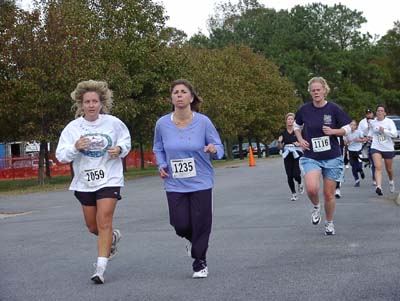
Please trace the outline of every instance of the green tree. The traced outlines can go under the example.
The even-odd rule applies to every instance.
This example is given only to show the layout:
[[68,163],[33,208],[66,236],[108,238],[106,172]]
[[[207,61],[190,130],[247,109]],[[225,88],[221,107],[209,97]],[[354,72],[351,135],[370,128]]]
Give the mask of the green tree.
[[288,80],[280,75],[277,67],[262,56],[255,53],[247,47],[231,47],[210,50],[204,49],[185,48],[189,62],[185,75],[193,83],[204,100],[202,111],[212,119],[226,144],[228,151],[232,141],[246,137],[264,142],[268,141],[278,133],[283,117],[289,110],[293,110],[299,103],[294,94],[294,89]]
[[385,103],[391,113],[396,114],[400,114],[400,21],[396,21],[392,29],[388,31],[386,35],[379,41],[378,46],[380,53],[375,62],[381,70],[385,70],[385,74],[387,75],[386,79],[384,83],[384,88],[382,93],[381,102]]
[[184,33],[173,28],[165,28],[165,19],[163,7],[148,0],[135,1],[131,0],[122,0],[117,2],[103,1],[90,1],[97,18],[97,25],[102,31],[102,38],[100,42],[104,66],[102,66],[105,77],[109,82],[118,100],[114,112],[123,119],[129,128],[134,142],[133,146],[138,146],[141,154],[141,166],[144,167],[143,149],[152,143],[152,133],[155,122],[169,105],[164,99],[168,93],[169,84],[179,73],[182,58],[177,50],[184,41],[185,37]]
[[[200,36],[194,36],[189,42],[196,47],[216,48],[232,45],[244,44],[271,60],[279,66],[280,72],[286,76],[295,84],[296,92],[304,101],[308,101],[307,82],[311,76],[324,76],[336,92],[331,94],[331,99],[340,102],[346,110],[354,110],[354,102],[362,106],[372,103],[381,94],[386,75],[374,62],[376,58],[376,52],[371,41],[371,36],[360,32],[361,27],[366,21],[361,12],[351,10],[340,4],[329,6],[318,3],[302,6],[298,5],[289,11],[285,10],[276,11],[255,3],[249,7],[242,6],[240,2],[236,5],[229,3],[218,7],[214,17],[210,18],[210,38],[206,40]],[[359,111],[355,110],[349,112],[355,116]]]

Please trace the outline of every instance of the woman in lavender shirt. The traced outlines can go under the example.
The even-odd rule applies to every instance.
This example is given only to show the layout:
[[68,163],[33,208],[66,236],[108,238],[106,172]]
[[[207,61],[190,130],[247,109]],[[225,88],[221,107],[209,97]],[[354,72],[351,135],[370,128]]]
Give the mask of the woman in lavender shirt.
[[332,102],[328,102],[326,99],[330,89],[325,79],[321,77],[314,77],[308,83],[308,90],[312,97],[312,101],[304,104],[300,107],[295,116],[295,133],[300,144],[304,151],[304,155],[300,160],[300,166],[303,171],[306,189],[308,195],[314,207],[312,211],[311,221],[315,225],[319,224],[321,220],[319,194],[320,180],[321,174],[323,178],[323,186],[325,202],[324,204],[326,216],[325,235],[335,235],[335,229],[333,223],[333,217],[335,209],[335,190],[337,181],[342,181],[343,175],[343,160],[337,136],[343,136],[351,132],[350,125],[351,119],[338,105]]
[[187,249],[194,261],[192,265],[193,271],[192,278],[206,278],[208,274],[206,255],[212,223],[212,190],[214,183],[214,171],[211,163],[211,159],[221,159],[224,154],[224,149],[217,131],[208,117],[199,113],[200,104],[202,100],[197,96],[191,83],[184,79],[173,81],[170,90],[174,111],[162,117],[156,122],[153,151],[155,153],[161,178],[163,178],[169,207],[170,223],[174,228],[177,235],[187,239]]

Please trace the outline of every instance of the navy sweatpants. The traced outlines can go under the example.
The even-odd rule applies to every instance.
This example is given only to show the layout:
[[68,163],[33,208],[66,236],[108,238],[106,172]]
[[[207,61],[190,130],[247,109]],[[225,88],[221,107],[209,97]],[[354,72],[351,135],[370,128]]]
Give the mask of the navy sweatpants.
[[206,264],[206,254],[208,247],[212,224],[212,189],[206,189],[208,190],[203,190],[185,193],[173,192],[167,192],[166,191],[169,209],[170,223],[174,228],[178,236],[185,238],[192,243],[191,255],[195,260],[193,263],[193,270],[196,271],[201,270]]

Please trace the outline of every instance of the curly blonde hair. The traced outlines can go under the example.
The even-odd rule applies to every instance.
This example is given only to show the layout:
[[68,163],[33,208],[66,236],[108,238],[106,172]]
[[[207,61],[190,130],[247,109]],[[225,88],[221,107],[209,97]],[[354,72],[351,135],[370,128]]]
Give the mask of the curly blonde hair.
[[325,96],[327,96],[329,94],[330,90],[330,88],[326,80],[322,77],[312,77],[308,82],[308,92],[311,92],[310,88],[312,83],[316,82],[321,84],[325,91]]
[[75,102],[70,110],[76,109],[75,118],[85,115],[82,107],[83,99],[84,94],[88,92],[96,92],[99,96],[102,106],[100,113],[103,114],[108,114],[112,108],[113,102],[113,92],[108,87],[107,82],[103,81],[87,80],[89,81],[83,81],[77,84],[75,90],[71,93],[71,97]]

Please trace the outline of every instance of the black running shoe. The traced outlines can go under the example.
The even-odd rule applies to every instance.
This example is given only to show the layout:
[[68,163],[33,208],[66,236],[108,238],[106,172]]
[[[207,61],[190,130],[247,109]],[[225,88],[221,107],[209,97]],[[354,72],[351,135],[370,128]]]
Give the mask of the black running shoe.
[[379,186],[377,187],[376,188],[376,193],[380,196],[382,196],[383,195],[382,190]]

